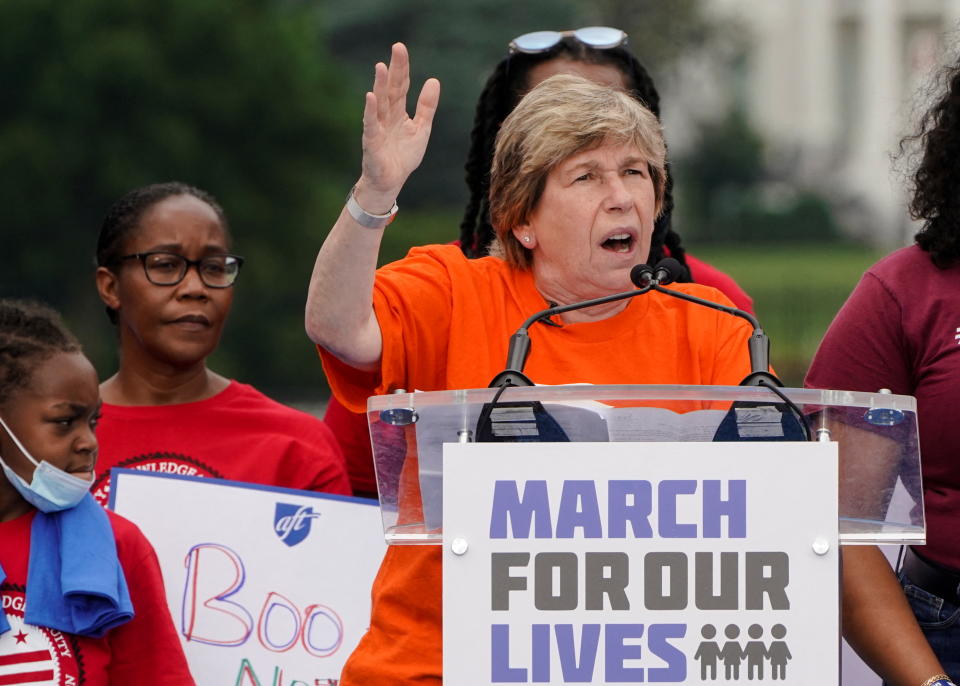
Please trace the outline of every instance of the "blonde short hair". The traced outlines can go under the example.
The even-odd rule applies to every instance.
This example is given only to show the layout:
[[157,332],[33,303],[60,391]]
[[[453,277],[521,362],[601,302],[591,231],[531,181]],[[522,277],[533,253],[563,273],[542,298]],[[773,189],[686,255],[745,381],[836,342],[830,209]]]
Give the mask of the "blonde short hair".
[[532,252],[524,247],[513,234],[513,229],[527,223],[543,192],[550,171],[565,160],[578,153],[608,144],[634,145],[647,161],[654,186],[657,216],[661,213],[666,177],[665,170],[666,150],[659,121],[651,112],[627,92],[571,75],[554,75],[530,90],[504,121],[497,136],[491,172],[489,202],[491,222],[498,238],[491,252],[501,256],[514,267],[524,269],[532,264]]

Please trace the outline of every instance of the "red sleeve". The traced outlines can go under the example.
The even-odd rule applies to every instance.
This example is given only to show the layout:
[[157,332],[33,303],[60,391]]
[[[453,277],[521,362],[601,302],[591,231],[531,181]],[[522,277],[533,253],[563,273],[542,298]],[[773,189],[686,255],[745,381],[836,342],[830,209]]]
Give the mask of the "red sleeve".
[[828,329],[818,348],[804,382],[805,386],[815,388],[875,392],[882,388],[888,388],[895,394],[912,395],[914,387],[902,325],[901,304],[876,276],[868,272],[863,277]]
[[369,495],[377,492],[369,432],[366,415],[349,411],[339,402],[335,396],[331,396],[324,419],[338,443],[345,457],[347,472],[354,495]]
[[108,512],[117,542],[118,555],[123,568],[135,614],[132,620],[111,631],[108,635],[111,653],[109,672],[109,686],[195,686],[167,605],[160,567],[153,548],[135,525],[116,514]]
[[713,266],[687,253],[685,258],[694,282],[699,284],[713,287],[719,290],[727,296],[737,308],[741,309],[753,314],[753,300],[737,283],[732,277]]
[[301,435],[297,445],[306,468],[313,472],[311,481],[307,489],[312,491],[348,495],[352,493],[347,475],[344,457],[340,447],[330,428],[325,423],[313,421],[314,430],[305,435]]

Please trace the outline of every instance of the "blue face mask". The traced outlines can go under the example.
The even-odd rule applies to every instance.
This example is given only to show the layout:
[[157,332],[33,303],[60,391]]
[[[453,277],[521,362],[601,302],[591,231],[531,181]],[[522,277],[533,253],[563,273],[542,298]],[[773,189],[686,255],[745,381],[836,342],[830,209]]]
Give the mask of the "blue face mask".
[[7,479],[25,500],[39,510],[46,513],[74,508],[89,491],[93,482],[72,475],[54,466],[46,461],[37,462],[13,433],[1,417],[0,423],[22,454],[36,466],[30,483],[28,483],[8,466],[5,460],[0,457],[0,465]]

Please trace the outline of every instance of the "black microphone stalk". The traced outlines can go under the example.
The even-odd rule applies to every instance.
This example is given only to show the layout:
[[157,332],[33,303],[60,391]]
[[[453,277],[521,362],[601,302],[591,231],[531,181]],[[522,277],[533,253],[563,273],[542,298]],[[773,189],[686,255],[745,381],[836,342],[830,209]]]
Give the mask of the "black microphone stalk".
[[631,270],[631,281],[636,285],[645,284],[652,290],[680,299],[698,304],[742,318],[749,322],[753,330],[747,345],[751,364],[751,373],[739,384],[743,386],[766,386],[771,384],[782,387],[783,383],[774,375],[769,372],[769,360],[770,342],[756,318],[746,311],[673,290],[664,288],[663,285],[671,283],[683,274],[683,266],[673,258],[664,258],[652,269],[642,270],[647,265],[638,265]]
[[[529,327],[538,321],[569,311],[587,308],[636,296],[646,292],[650,289],[650,285],[641,286],[636,289],[594,299],[560,306],[555,306],[536,313],[528,318],[510,339],[505,369],[496,375],[489,385],[490,388],[506,386],[534,386],[533,382],[522,372],[530,350]],[[648,265],[637,265],[644,267],[652,273]],[[637,268],[635,266],[631,273],[631,279]]]

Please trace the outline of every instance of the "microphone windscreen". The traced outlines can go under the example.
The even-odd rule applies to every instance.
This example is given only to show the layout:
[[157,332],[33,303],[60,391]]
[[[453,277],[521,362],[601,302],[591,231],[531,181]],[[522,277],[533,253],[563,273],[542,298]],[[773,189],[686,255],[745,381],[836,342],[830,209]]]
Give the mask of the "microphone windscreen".
[[661,260],[656,264],[655,275],[660,285],[666,285],[674,282],[682,276],[684,272],[684,267],[675,258],[669,257]]
[[631,269],[630,276],[631,281],[637,288],[645,288],[649,286],[653,276],[653,270],[648,264],[638,264]]

